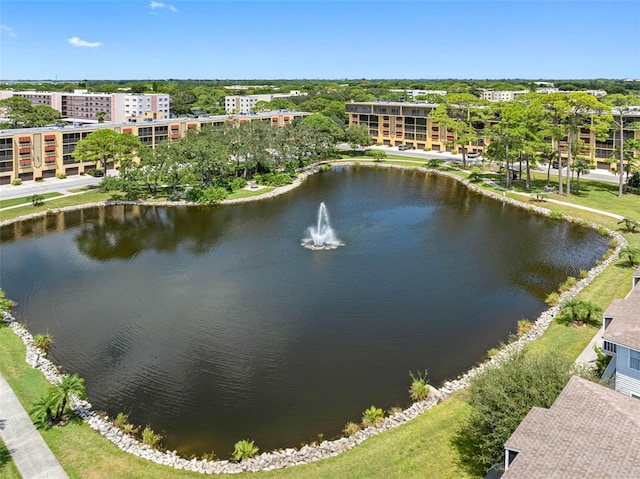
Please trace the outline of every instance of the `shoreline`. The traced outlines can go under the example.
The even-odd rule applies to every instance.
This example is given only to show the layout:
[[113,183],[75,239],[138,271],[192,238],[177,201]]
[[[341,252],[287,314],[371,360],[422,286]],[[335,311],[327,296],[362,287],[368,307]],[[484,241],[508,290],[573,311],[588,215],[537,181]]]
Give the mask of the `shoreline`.
[[[430,386],[433,393],[428,400],[415,403],[403,411],[384,418],[381,424],[363,429],[350,436],[305,446],[299,449],[291,448],[263,453],[252,459],[244,460],[238,463],[222,460],[186,459],[178,456],[176,451],[163,452],[145,445],[114,426],[105,415],[92,410],[91,403],[75,398],[73,411],[86,423],[122,450],[151,461],[178,469],[211,474],[250,472],[278,469],[313,462],[335,456],[349,450],[383,431],[402,425],[438,404],[458,391],[467,387],[471,379],[489,367],[499,364],[514,353],[541,336],[559,312],[561,303],[574,297],[617,259],[620,251],[628,243],[619,233],[606,229],[608,236],[616,240],[618,244],[610,256],[589,270],[588,274],[569,290],[561,294],[559,304],[540,313],[530,331],[517,340],[506,345],[493,357],[471,368],[456,379],[445,381],[439,391]],[[403,169],[449,177],[463,184],[471,191],[547,217],[551,215],[551,210],[510,198],[485,189],[458,175],[452,173],[419,166],[390,164],[368,161],[357,161],[333,162],[329,161],[325,164],[340,166],[359,166],[392,169]],[[54,384],[62,378],[58,369],[34,344],[32,335],[10,315],[6,314],[3,319],[27,347],[26,360],[28,364],[42,372],[50,383]],[[187,202],[104,201],[49,210],[0,222],[1,226],[62,212],[95,207],[116,205],[175,206],[202,206]],[[292,191],[304,182],[310,175],[320,172],[319,164],[300,174],[293,183],[259,195],[233,200],[225,200],[219,205],[227,205],[268,199]],[[561,219],[599,230],[603,227],[568,215],[561,215]]]

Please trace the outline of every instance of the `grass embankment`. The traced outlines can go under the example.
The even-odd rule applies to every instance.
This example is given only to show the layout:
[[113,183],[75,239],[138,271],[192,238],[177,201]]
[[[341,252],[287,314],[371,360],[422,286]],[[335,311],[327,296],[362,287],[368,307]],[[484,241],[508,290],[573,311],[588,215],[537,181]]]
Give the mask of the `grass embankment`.
[[[455,453],[450,446],[450,440],[455,430],[464,420],[470,409],[457,395],[407,424],[370,439],[353,450],[332,459],[283,470],[224,477],[265,479],[318,478],[402,478],[410,477],[461,478],[470,477],[457,466]],[[111,477],[116,470],[118,476],[130,478],[155,477],[160,478],[203,477],[198,474],[178,471],[144,461],[122,452],[84,424],[78,421],[41,433],[70,477],[94,478]],[[28,411],[36,399],[46,392],[48,384],[42,375],[28,366],[24,361],[25,353],[23,343],[7,328],[0,328],[0,369]],[[591,301],[606,309],[612,299],[625,297],[630,288],[633,269],[624,266],[622,261],[617,261],[580,294],[579,298]],[[608,205],[610,211],[639,220],[638,207],[640,198],[632,194],[612,201],[612,189],[610,185],[589,185],[582,181],[583,194],[567,197],[557,196],[562,201],[603,209]],[[562,350],[575,357],[585,348],[597,330],[595,326],[577,328],[565,325],[552,324],[541,339],[529,346],[534,349]],[[547,202],[542,205],[552,210],[568,214],[614,229],[620,228],[615,219],[605,216]],[[0,447],[0,472],[12,478],[15,468],[9,459],[2,463],[4,455]],[[92,193],[67,198],[79,202],[99,201]],[[640,247],[640,234],[624,234],[631,247]],[[527,201],[521,195],[506,193],[520,200]],[[425,162],[416,159],[417,167]],[[58,207],[48,204],[47,208]]]

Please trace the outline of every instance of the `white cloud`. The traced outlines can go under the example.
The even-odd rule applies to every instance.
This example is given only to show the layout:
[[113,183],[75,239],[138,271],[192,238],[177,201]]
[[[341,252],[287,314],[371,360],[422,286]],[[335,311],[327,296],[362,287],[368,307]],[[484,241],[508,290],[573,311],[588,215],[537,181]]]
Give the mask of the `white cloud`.
[[173,12],[177,12],[179,10],[172,5],[159,2],[152,0],[150,2],[150,8],[153,9],[157,9],[166,8]]
[[77,37],[72,37],[68,39],[68,42],[72,45],[76,47],[91,47],[89,48],[97,47],[101,46],[104,43],[98,42],[88,42],[84,40],[83,40],[76,36]]
[[0,25],[0,31],[3,32],[10,37],[17,37],[17,33],[10,27],[6,25]]

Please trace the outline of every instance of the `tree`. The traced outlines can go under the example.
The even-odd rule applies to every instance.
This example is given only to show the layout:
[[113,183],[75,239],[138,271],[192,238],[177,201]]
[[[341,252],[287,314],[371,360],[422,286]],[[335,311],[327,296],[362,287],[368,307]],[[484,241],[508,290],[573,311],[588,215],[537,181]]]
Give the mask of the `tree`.
[[561,309],[556,318],[557,322],[568,322],[579,323],[583,325],[587,325],[591,322],[593,318],[598,318],[602,313],[602,308],[591,302],[582,300],[570,299],[565,302],[561,305]]
[[118,133],[108,128],[104,128],[91,133],[84,139],[79,141],[72,155],[76,162],[94,162],[101,163],[106,174],[109,162],[112,162],[132,159],[142,147],[142,143],[138,137],[128,133]]
[[572,169],[577,174],[576,183],[576,193],[579,193],[580,181],[580,174],[588,174],[590,171],[590,165],[589,161],[583,158],[578,158],[574,163]]
[[624,143],[624,114],[629,108],[633,104],[638,101],[632,96],[621,94],[612,94],[606,96],[603,101],[605,103],[611,107],[614,113],[618,115],[618,120],[617,125],[620,131],[619,138],[619,157],[618,172],[620,176],[619,181],[619,186],[618,197],[622,197],[624,192],[624,186],[622,173],[624,170]]
[[452,441],[453,445],[458,452],[460,464],[473,475],[482,477],[491,467],[504,462],[504,444],[532,407],[550,408],[574,372],[572,360],[556,351],[550,351],[545,353],[519,352],[499,365],[488,368],[481,374],[473,378],[465,396],[465,401],[470,405],[471,409],[468,419],[456,433]]
[[35,418],[36,425],[47,427],[59,423],[64,417],[67,406],[73,397],[85,398],[85,389],[84,380],[76,374],[72,375],[64,375],[61,381],[49,389],[48,394],[42,397],[35,403],[31,413]]
[[33,109],[30,101],[26,98],[17,96],[13,96],[8,98],[0,100],[0,108],[5,108],[5,115],[10,121],[13,129],[28,124],[28,118]]
[[349,144],[354,151],[359,148],[370,145],[372,140],[369,131],[368,127],[365,125],[356,124],[358,125],[350,125],[347,131],[346,135],[346,139]]
[[620,255],[627,258],[627,265],[631,267],[640,264],[640,248],[626,247],[621,249]]

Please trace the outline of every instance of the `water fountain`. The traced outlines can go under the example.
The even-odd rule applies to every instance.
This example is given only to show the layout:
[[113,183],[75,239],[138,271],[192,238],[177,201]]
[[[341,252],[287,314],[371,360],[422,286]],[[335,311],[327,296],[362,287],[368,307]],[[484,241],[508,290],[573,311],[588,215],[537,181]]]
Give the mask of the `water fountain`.
[[309,249],[319,250],[324,249],[334,249],[345,244],[337,238],[334,231],[330,226],[328,212],[325,204],[321,201],[317,215],[317,224],[308,228],[307,232],[309,236],[303,239],[301,245]]

